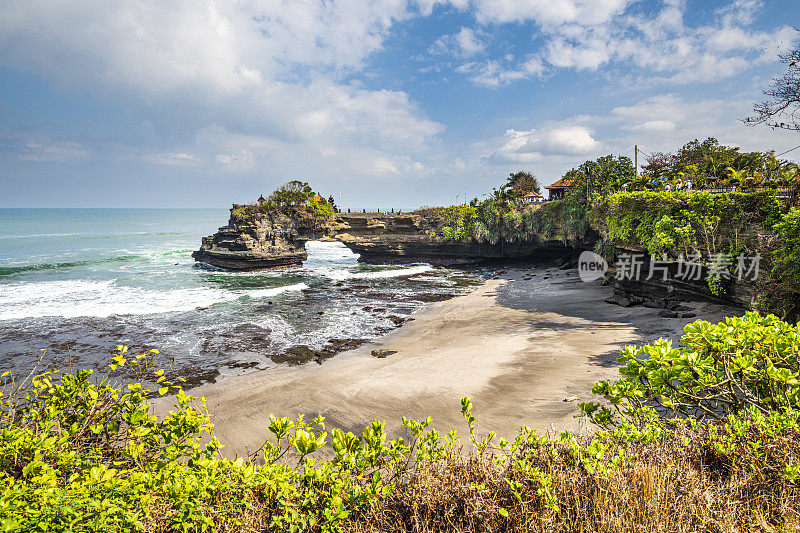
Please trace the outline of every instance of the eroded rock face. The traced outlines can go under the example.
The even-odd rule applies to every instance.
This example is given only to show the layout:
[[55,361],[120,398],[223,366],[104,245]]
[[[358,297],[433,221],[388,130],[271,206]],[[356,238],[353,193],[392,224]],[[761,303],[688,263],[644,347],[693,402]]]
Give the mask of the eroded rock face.
[[249,216],[246,220],[238,220],[231,216],[227,225],[219,228],[218,232],[211,236],[204,237],[200,249],[192,254],[193,259],[222,268],[247,271],[252,270],[284,269],[299,268],[307,257],[305,246],[306,241],[319,238],[325,234],[325,228],[321,229],[303,226],[300,222],[286,216],[273,216],[260,213]]
[[192,254],[195,259],[223,268],[238,270],[287,269],[300,267],[306,258],[305,243],[310,240],[326,239],[339,241],[356,253],[360,254],[360,261],[381,264],[424,262],[440,266],[467,264],[489,259],[522,258],[559,256],[572,251],[562,243],[534,241],[507,243],[452,242],[430,236],[440,230],[441,219],[418,214],[366,213],[339,213],[328,227],[303,227],[303,223],[284,216],[274,217],[259,213],[242,220],[231,217],[227,226],[222,226],[216,234],[204,238],[200,249]]
[[568,247],[556,242],[527,242],[503,243],[453,242],[431,237],[431,233],[439,231],[441,220],[417,214],[378,214],[341,213],[336,216],[335,223],[331,230],[331,236],[344,244],[354,252],[360,254],[360,261],[383,264],[423,262],[441,266],[467,264],[489,259],[532,257],[563,254]]
[[[651,258],[646,248],[625,246],[616,246],[616,254],[619,258],[620,254],[637,255],[642,259],[638,275],[634,276],[627,275],[617,278],[616,265],[612,264],[608,274],[614,288],[614,295],[605,301],[626,307],[634,305],[643,305],[647,307],[662,308],[672,311],[688,311],[688,309],[675,309],[676,302],[689,301],[705,301],[728,305],[733,305],[743,308],[755,308],[756,287],[752,281],[732,279],[726,282],[726,290],[724,295],[714,295],[707,284],[708,267],[703,266],[698,279],[682,279],[679,274],[677,262],[669,263],[666,277],[661,270],[651,272]],[[680,318],[692,318],[683,313],[679,313]],[[664,268],[664,263],[660,262],[657,268]]]

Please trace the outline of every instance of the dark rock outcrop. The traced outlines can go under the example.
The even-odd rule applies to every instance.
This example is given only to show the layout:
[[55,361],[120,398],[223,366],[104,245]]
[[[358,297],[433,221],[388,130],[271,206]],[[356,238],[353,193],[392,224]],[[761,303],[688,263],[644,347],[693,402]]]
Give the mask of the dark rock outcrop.
[[440,229],[441,219],[418,214],[338,213],[331,224],[324,227],[306,225],[291,218],[257,213],[240,220],[232,216],[227,225],[220,228],[216,234],[204,238],[200,249],[192,254],[196,260],[226,269],[247,270],[283,269],[300,267],[306,258],[305,243],[310,240],[338,240],[360,256],[360,261],[383,264],[425,262],[440,266],[467,264],[485,260],[511,258],[531,258],[548,259],[574,253],[569,247],[558,241],[546,242],[535,241],[487,243],[446,241],[430,235]]
[[360,261],[383,264],[424,262],[439,266],[447,266],[474,263],[482,260],[537,257],[544,259],[571,253],[568,247],[559,242],[541,242],[535,241],[517,242],[481,243],[473,241],[457,242],[447,241],[430,235],[440,230],[441,220],[418,214],[347,214],[339,213],[330,231],[331,237],[343,243],[354,252],[360,254]]
[[[204,238],[201,248],[192,255],[197,260],[228,269],[241,270],[283,269],[300,267],[307,256],[305,245],[308,240],[338,240],[360,256],[360,261],[383,264],[423,262],[439,266],[449,266],[501,259],[527,259],[548,260],[556,258],[573,258],[582,249],[591,249],[599,236],[590,230],[583,243],[571,244],[555,240],[532,239],[510,242],[447,241],[432,235],[440,230],[443,220],[435,215],[387,213],[338,213],[330,224],[321,226],[287,217],[256,213],[242,219],[231,216],[228,225],[221,227],[215,235]],[[617,254],[638,254],[643,258],[637,279],[616,279],[614,265],[607,274],[614,284],[614,294],[606,302],[627,307],[639,305],[671,311],[685,311],[671,307],[677,302],[700,300],[751,307],[753,299],[753,284],[749,282],[729,282],[724,295],[712,294],[705,280],[679,280],[676,263],[670,265],[665,280],[659,271],[650,276],[650,259],[645,249],[617,247]],[[568,269],[576,268],[573,260],[561,266]]]
[[[682,279],[678,270],[678,262],[673,262],[666,266],[660,262],[651,276],[651,258],[645,248],[617,247],[616,251],[618,258],[621,254],[638,255],[642,260],[637,276],[617,278],[616,265],[612,264],[607,274],[612,282],[614,289],[614,295],[605,301],[619,305],[627,301],[634,305],[641,304],[648,307],[680,312],[690,310],[686,307],[678,304],[683,301],[705,301],[751,309],[755,296],[755,284],[750,281],[731,279],[726,281],[724,294],[716,295],[710,289],[706,280],[708,273],[707,267],[703,266],[699,273],[698,279]],[[667,267],[666,276],[658,268]]]
[[286,216],[272,216],[258,212],[241,221],[232,215],[227,225],[220,228],[214,235],[203,238],[201,247],[191,255],[196,260],[226,269],[250,271],[259,270],[299,268],[307,257],[305,242],[325,236],[326,228],[313,227]]

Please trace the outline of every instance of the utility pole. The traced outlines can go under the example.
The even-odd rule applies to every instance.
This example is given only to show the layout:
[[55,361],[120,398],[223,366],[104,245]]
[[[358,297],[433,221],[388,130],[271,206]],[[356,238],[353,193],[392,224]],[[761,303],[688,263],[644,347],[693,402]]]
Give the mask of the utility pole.
[[635,145],[635,174],[634,178],[636,178],[638,175],[638,145]]

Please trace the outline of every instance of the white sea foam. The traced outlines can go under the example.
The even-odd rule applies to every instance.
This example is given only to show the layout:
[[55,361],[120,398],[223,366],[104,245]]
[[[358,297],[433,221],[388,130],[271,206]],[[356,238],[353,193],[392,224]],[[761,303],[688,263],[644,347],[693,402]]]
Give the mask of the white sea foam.
[[304,283],[296,283],[296,284],[272,288],[266,289],[249,290],[244,292],[239,296],[247,296],[251,298],[262,298],[275,296],[284,292],[291,291],[298,291],[309,287]]
[[340,309],[328,310],[324,322],[310,331],[299,331],[282,317],[276,314],[263,315],[260,320],[252,323],[270,330],[270,339],[276,348],[287,348],[291,346],[306,345],[314,349],[320,349],[330,340],[334,338],[347,339],[363,338],[367,339],[377,337],[381,330],[394,328],[394,323],[386,317],[375,315],[360,309],[354,310],[348,306]]
[[81,233],[43,233],[41,234],[15,235],[5,235],[7,234],[0,235],[0,239],[17,239],[30,238],[53,237],[57,237],[74,236],[81,235]]
[[383,270],[374,272],[362,273],[358,273],[354,276],[364,278],[385,278],[405,276],[413,275],[432,270],[432,266],[428,264],[418,264],[404,268],[400,268]]
[[114,280],[103,281],[63,280],[59,281],[16,283],[0,285],[0,320],[7,320],[33,317],[56,316],[72,318],[81,316],[104,317],[114,314],[127,315],[139,315],[186,311],[215,304],[233,301],[244,296],[256,298],[275,296],[283,292],[307,288],[303,283],[267,289],[245,290],[234,291],[204,287],[163,290],[156,290],[116,285]]
[[304,268],[312,273],[338,281],[355,278],[362,278],[369,279],[398,277],[418,274],[432,269],[432,265],[424,264],[414,264],[404,267],[388,266],[372,271],[362,271],[357,261],[359,255],[355,254],[342,244],[337,242],[319,242],[313,241],[306,244],[306,248],[309,254],[308,260],[304,264]]

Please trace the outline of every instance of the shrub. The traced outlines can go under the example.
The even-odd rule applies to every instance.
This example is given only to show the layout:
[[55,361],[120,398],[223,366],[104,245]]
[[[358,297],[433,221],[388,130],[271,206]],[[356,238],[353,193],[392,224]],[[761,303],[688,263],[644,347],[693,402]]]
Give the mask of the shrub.
[[789,320],[796,321],[800,316],[800,208],[793,208],[772,227],[773,237],[768,245],[767,256],[768,269],[767,274],[761,281],[760,285],[762,296],[760,303],[761,310],[777,313]]
[[[193,398],[165,379],[164,370],[154,370],[152,353],[128,359],[122,346],[112,365],[115,369],[133,365],[143,370],[138,374],[152,384],[113,385],[111,379],[91,380],[91,371],[83,370],[73,374],[46,372],[21,385],[7,383],[0,413],[0,528],[4,531],[126,531],[135,530],[166,531],[239,530],[255,527],[277,530],[334,530],[353,508],[368,504],[391,490],[391,483],[382,477],[383,471],[395,471],[411,450],[400,438],[387,443],[383,423],[376,422],[359,436],[336,430],[327,433],[322,416],[311,422],[273,418],[269,430],[274,438],[249,459],[228,460],[219,457],[220,442],[213,436],[213,426],[203,404],[196,405]],[[172,389],[175,408],[161,419],[149,414],[151,399],[167,395]],[[317,466],[309,456],[329,442],[335,456]]]
[[[269,440],[249,457],[231,460],[221,457],[209,414],[154,365],[155,352],[128,358],[124,346],[113,358],[113,376],[133,365],[138,382],[116,384],[111,377],[93,381],[91,371],[45,372],[21,383],[8,379],[0,403],[0,529],[7,531],[353,531],[606,531],[793,530],[800,521],[800,435],[798,431],[797,364],[800,330],[775,318],[752,314],[714,326],[700,320],[687,326],[683,351],[664,343],[623,350],[622,381],[598,383],[596,391],[621,410],[619,418],[595,404],[582,404],[583,412],[607,428],[587,437],[565,432],[548,438],[527,427],[512,440],[478,433],[471,398],[462,398],[461,409],[467,425],[463,444],[454,428],[442,435],[431,427],[432,419],[402,421],[409,440],[388,438],[383,423],[375,421],[358,434],[327,428],[322,417],[309,421],[270,417]],[[172,398],[176,406],[162,419],[149,414],[153,398]],[[315,458],[325,449],[326,459]]]
[[[663,192],[639,191],[635,192],[618,192],[596,202],[594,208],[594,223],[605,240],[615,244],[638,246],[646,249],[651,256],[679,258],[697,257],[697,262],[711,266],[715,257],[729,257],[733,262],[738,254],[753,256],[764,251],[757,228],[769,228],[779,220],[784,209],[780,201],[769,192],[753,193]],[[712,294],[722,295],[728,287],[725,279],[709,275],[707,282]]]
[[771,193],[731,193],[713,194],[705,192],[668,192],[639,191],[635,192],[618,192],[596,202],[594,209],[594,222],[605,237],[615,243],[645,247],[653,255],[669,254],[675,257],[679,252],[686,256],[692,253],[703,253],[707,255],[745,249],[753,252],[758,246],[757,237],[749,231],[756,223],[768,228],[780,218],[783,208],[780,202]]
[[438,232],[432,234],[445,240],[456,241],[471,240],[490,243],[547,240],[559,240],[569,244],[580,242],[589,230],[586,199],[577,195],[570,195],[563,199],[545,204],[514,206],[492,198],[484,201],[476,206],[453,206],[446,208],[446,215]]
[[444,224],[436,236],[438,236],[445,240],[452,241],[457,241],[464,240],[472,235],[471,226],[477,210],[475,208],[466,206],[451,206],[446,208]]
[[751,409],[758,413],[783,412],[800,408],[800,391],[798,379],[798,364],[800,360],[800,325],[791,325],[772,315],[764,317],[753,311],[743,316],[726,318],[724,322],[714,325],[702,320],[686,325],[682,341],[684,348],[674,348],[670,340],[660,339],[653,344],[639,347],[626,346],[619,361],[624,365],[619,371],[624,377],[618,381],[607,380],[596,384],[592,392],[601,395],[612,405],[616,412],[595,402],[581,404],[582,412],[600,425],[609,426],[619,422],[618,416],[627,419],[643,418],[653,421],[655,413],[668,420],[673,418],[722,419],[729,414]]
[[387,496],[361,514],[352,516],[344,525],[345,531],[484,532],[515,531],[535,532],[740,531],[791,531],[798,523],[800,492],[796,485],[800,447],[796,416],[766,417],[742,416],[720,425],[704,425],[665,432],[654,428],[618,430],[582,438],[568,432],[549,439],[532,432],[526,433],[515,453],[499,467],[486,457],[456,455],[444,461],[422,464],[413,483],[400,484]]
[[276,189],[262,204],[235,205],[231,212],[231,219],[236,222],[243,222],[252,216],[259,214],[265,214],[269,216],[287,216],[298,220],[304,223],[316,226],[323,226],[332,222],[335,214],[334,206],[327,200],[315,194],[309,184],[297,180],[293,180]]

